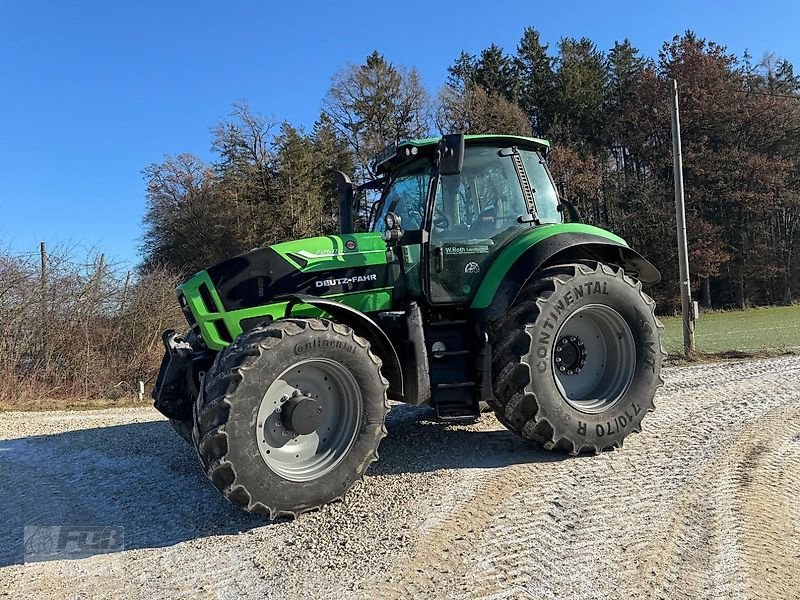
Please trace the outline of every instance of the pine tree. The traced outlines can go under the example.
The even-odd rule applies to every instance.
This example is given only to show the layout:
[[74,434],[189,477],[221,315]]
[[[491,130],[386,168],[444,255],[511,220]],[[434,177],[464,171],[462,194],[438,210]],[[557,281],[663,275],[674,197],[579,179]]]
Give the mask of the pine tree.
[[539,31],[531,27],[527,27],[518,45],[514,63],[519,83],[518,100],[520,106],[527,114],[533,129],[537,134],[542,135],[548,131],[554,120],[554,93],[555,77],[553,69],[555,61],[547,54],[548,46],[541,43]]

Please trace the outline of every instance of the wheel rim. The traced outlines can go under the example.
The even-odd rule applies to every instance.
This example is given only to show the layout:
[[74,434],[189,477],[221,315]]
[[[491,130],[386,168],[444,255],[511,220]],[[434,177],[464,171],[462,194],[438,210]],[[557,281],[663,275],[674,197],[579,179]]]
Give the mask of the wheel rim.
[[[260,404],[257,416],[256,437],[260,454],[265,462],[273,472],[290,481],[305,482],[319,478],[334,469],[342,460],[354,443],[361,424],[362,395],[357,382],[349,370],[340,363],[326,359],[317,358],[300,361],[280,374],[268,388]],[[321,416],[310,433],[302,434],[292,430],[290,425],[284,422],[289,404],[298,398],[319,404]]]
[[556,337],[552,359],[552,366],[558,388],[563,397],[571,406],[585,413],[600,413],[614,406],[622,397],[628,389],[635,373],[636,363],[636,345],[631,329],[623,317],[614,309],[604,305],[592,304],[579,308],[563,323]]

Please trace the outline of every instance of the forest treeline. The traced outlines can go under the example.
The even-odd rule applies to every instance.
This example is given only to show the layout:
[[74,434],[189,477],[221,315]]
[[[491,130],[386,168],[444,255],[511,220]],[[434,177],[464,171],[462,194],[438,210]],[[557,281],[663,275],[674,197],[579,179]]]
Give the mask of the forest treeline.
[[440,89],[427,89],[415,67],[396,64],[377,52],[333,74],[317,120],[310,129],[261,115],[270,108],[268,98],[258,111],[243,103],[234,105],[229,117],[211,129],[212,162],[190,154],[171,155],[145,169],[146,205],[141,263],[133,274],[113,268],[96,252],[86,257],[64,250],[47,254],[43,270],[39,254],[21,255],[0,248],[0,404],[22,399],[131,396],[139,379],[151,386],[161,355],[160,332],[168,327],[185,328],[174,294],[174,285],[184,276],[234,254],[281,241],[337,232],[338,206],[333,170],[350,172],[357,183],[371,178],[370,157],[392,142],[450,132],[531,134],[551,140],[550,167],[565,197],[578,207],[586,221],[618,232],[662,271],[663,281],[649,290],[665,313],[679,306],[669,102],[671,79],[679,81],[690,260],[694,292],[705,305],[720,308],[792,302],[800,292],[800,269],[796,255],[800,207],[800,79],[789,62],[774,56],[736,56],[718,44],[688,32],[664,43],[657,57],[647,57],[625,39],[606,51],[588,39],[565,38],[550,48],[534,28],[526,28],[514,49],[491,45],[475,55],[462,52],[454,58]]
[[184,153],[148,167],[143,268],[162,266],[181,272],[192,272],[232,254],[284,240],[336,232],[338,215],[333,169],[353,173],[356,182],[371,178],[369,160],[378,150],[395,141],[450,132],[482,133],[499,132],[541,136],[553,142],[550,166],[567,199],[578,207],[586,221],[618,232],[653,261],[663,273],[663,282],[651,290],[663,311],[671,311],[679,303],[670,126],[670,87],[673,77],[679,84],[690,260],[694,292],[706,306],[727,307],[791,302],[798,292],[800,274],[795,253],[800,212],[800,81],[790,62],[769,54],[755,61],[750,55],[736,56],[718,44],[688,32],[665,43],[655,59],[645,56],[626,39],[605,52],[589,39],[562,38],[554,48],[542,43],[539,31],[527,27],[514,50],[491,45],[474,56],[463,51],[453,60],[442,88],[434,92],[426,89],[416,68],[396,65],[376,51],[361,64],[345,66],[333,75],[318,119],[309,132],[291,123],[267,119],[244,104],[235,105],[231,117],[212,129],[213,164]]

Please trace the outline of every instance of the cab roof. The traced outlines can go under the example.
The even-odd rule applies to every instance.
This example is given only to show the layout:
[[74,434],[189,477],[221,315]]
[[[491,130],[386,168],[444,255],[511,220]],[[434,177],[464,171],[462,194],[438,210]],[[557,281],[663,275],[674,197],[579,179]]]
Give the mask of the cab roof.
[[[373,158],[373,170],[378,173],[383,173],[413,157],[427,153],[437,147],[442,137],[430,137],[403,141],[389,146]],[[546,153],[550,147],[550,142],[544,139],[524,136],[497,134],[479,134],[477,135],[465,135],[465,144],[476,144],[476,143],[513,145],[531,148]]]

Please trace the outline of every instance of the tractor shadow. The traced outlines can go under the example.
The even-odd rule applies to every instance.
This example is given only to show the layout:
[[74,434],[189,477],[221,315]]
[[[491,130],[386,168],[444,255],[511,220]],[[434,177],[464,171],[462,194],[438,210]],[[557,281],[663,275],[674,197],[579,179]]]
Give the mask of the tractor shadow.
[[245,513],[223,500],[201,471],[192,448],[175,434],[167,421],[153,421],[89,429],[0,441],[0,479],[3,483],[3,492],[0,496],[0,531],[4,534],[0,542],[0,567],[23,562],[23,527],[28,526],[111,526],[124,528],[124,546],[125,550],[171,546],[183,541],[215,535],[234,534],[265,525],[264,518]]
[[[556,462],[571,457],[559,452],[549,452],[528,443],[499,424],[491,413],[481,416],[480,428],[466,424],[449,424],[436,421],[434,411],[428,407],[414,407],[399,405],[393,408],[387,419],[388,435],[380,445],[380,460],[371,466],[367,475],[386,475],[456,469],[483,468],[501,468],[517,464]],[[492,430],[485,430],[487,424]]]
[[[91,526],[124,527],[124,550],[167,547],[188,540],[243,532],[260,527],[280,526],[285,520],[269,521],[260,516],[248,514],[226,502],[201,472],[193,449],[176,435],[165,419],[36,436],[0,441],[0,481],[4,482],[0,500],[0,567],[24,562],[24,526]],[[562,455],[538,450],[498,425],[495,430],[437,423],[430,408],[394,407],[387,420],[389,434],[380,445],[380,460],[370,467],[366,477],[465,468],[497,468],[520,463],[550,462],[563,459]],[[482,418],[496,425],[492,414]]]

